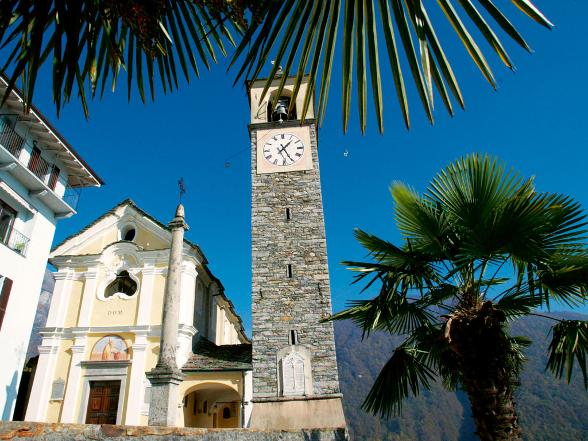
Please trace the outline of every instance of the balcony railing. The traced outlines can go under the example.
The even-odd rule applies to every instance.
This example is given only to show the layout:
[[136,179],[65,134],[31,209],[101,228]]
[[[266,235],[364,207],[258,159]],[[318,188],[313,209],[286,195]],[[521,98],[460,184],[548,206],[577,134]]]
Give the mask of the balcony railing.
[[12,228],[8,231],[2,231],[2,227],[0,225],[0,243],[2,243],[14,251],[24,256],[26,256],[30,239],[16,229]]
[[28,169],[32,172],[42,181],[47,184],[46,179],[51,170],[52,166],[50,163],[43,158],[39,156],[33,156],[30,160],[28,165]]
[[[47,186],[52,190],[55,191],[59,176],[59,170],[52,164],[43,158],[39,153],[35,153],[35,150],[40,151],[34,146],[28,164],[23,164]],[[25,144],[25,139],[13,129],[5,118],[0,118],[0,144],[22,163],[20,157]],[[66,183],[64,193],[61,199],[65,202],[76,211],[81,193],[80,189],[72,187]]]
[[3,118],[0,118],[0,144],[4,146],[11,154],[17,158],[19,158],[24,145],[24,139],[8,124],[10,123]]

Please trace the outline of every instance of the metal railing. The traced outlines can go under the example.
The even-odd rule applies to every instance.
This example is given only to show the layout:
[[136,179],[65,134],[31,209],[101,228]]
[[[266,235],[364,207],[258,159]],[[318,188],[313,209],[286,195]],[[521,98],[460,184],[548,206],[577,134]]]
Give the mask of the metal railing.
[[43,183],[48,184],[47,179],[52,167],[50,163],[40,156],[32,156],[28,164],[27,168],[40,179]]
[[22,255],[22,256],[26,256],[30,239],[26,236],[17,230],[12,228],[8,231],[1,231],[2,227],[0,225],[0,243],[2,243],[14,251]]
[[3,118],[0,118],[0,144],[6,148],[10,153],[18,159],[22,151],[25,141],[9,124],[10,123]]
[[[24,138],[13,129],[9,121],[4,118],[0,118],[0,144],[5,148],[22,163],[20,156],[23,149],[26,143]],[[34,153],[29,160],[28,164],[24,164],[28,169],[53,191],[55,191],[55,187],[58,180],[58,175],[51,181],[51,175],[54,165],[49,162],[39,155],[35,157]],[[65,183],[65,191],[61,199],[76,211],[81,194],[81,190],[70,186],[69,184]]]

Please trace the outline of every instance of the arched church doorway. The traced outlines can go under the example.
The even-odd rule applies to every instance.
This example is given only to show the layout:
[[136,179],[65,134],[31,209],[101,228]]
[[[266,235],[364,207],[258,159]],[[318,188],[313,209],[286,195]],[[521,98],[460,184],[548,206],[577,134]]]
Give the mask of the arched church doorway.
[[219,383],[204,383],[188,390],[184,397],[183,403],[184,423],[184,427],[217,428],[236,428],[241,426],[241,398],[237,391],[230,387]]

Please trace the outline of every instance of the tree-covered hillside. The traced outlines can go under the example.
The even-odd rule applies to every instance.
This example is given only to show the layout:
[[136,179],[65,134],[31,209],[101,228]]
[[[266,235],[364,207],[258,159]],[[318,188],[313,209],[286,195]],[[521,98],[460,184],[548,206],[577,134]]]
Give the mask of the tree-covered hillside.
[[[434,385],[432,391],[406,401],[400,418],[385,420],[367,414],[359,408],[380,369],[388,359],[399,340],[383,333],[373,334],[362,343],[361,332],[352,322],[335,322],[335,329],[341,386],[344,397],[346,417],[354,440],[400,440],[447,441],[451,440],[470,441],[477,440],[467,397],[462,393],[448,393],[438,384]],[[513,326],[513,334],[529,336],[534,342],[526,351],[528,359],[516,397],[525,440],[541,441],[588,440],[588,393],[582,385],[581,375],[575,375],[571,385],[553,378],[545,369],[547,358],[547,339],[550,321],[536,316],[518,320]],[[588,319],[576,314],[567,314],[568,318]]]

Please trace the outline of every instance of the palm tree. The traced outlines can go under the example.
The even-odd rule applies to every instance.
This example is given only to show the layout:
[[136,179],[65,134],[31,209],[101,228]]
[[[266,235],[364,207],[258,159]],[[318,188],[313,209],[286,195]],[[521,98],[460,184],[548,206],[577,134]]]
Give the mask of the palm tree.
[[391,191],[395,206],[395,220],[402,236],[402,244],[398,246],[360,230],[356,230],[356,238],[366,248],[373,259],[368,262],[344,262],[357,273],[355,282],[365,282],[364,290],[379,289],[374,299],[353,301],[349,308],[333,316],[329,320],[351,319],[363,328],[364,336],[377,329],[406,337],[382,369],[363,405],[366,410],[384,417],[400,412],[403,400],[410,395],[418,395],[421,389],[428,389],[432,380],[440,378],[447,389],[461,388],[468,394],[478,434],[482,440],[516,440],[521,438],[513,396],[524,361],[523,348],[531,343],[527,338],[509,335],[509,322],[524,315],[538,315],[554,321],[547,368],[557,377],[565,376],[570,382],[575,361],[579,364],[587,389],[588,322],[556,319],[539,313],[555,302],[573,307],[583,304],[587,300],[588,278],[588,252],[584,244],[586,221],[580,205],[567,196],[536,192],[532,179],[524,179],[495,159],[472,154],[456,161],[436,175],[422,196],[402,183],[393,183]]
[[[103,93],[107,84],[115,89],[121,69],[126,71],[128,96],[135,88],[144,102],[147,87],[153,100],[156,88],[155,77],[159,77],[163,93],[177,89],[181,73],[187,81],[217,60],[217,52],[226,57],[228,46],[236,46],[230,65],[240,65],[235,82],[245,78],[256,79],[271,59],[275,62],[268,79],[274,78],[282,63],[285,75],[296,75],[295,97],[300,82],[307,70],[313,87],[306,92],[303,118],[306,113],[313,90],[318,89],[318,118],[320,123],[325,114],[337,44],[342,39],[342,103],[344,130],[348,127],[355,69],[361,131],[365,131],[367,122],[368,85],[371,89],[379,130],[383,132],[383,93],[380,58],[387,59],[394,79],[394,86],[406,126],[411,125],[403,65],[406,64],[428,118],[433,122],[434,90],[439,94],[448,112],[453,115],[455,103],[463,108],[464,100],[455,75],[436,30],[432,3],[416,0],[81,0],[3,0],[0,5],[0,46],[7,55],[1,71],[10,70],[9,91],[19,78],[27,104],[33,99],[39,68],[46,63],[52,63],[52,89],[57,111],[73,96],[79,96],[87,116],[87,98]],[[478,40],[482,39],[507,67],[513,69],[513,63],[498,35],[499,31],[529,52],[531,48],[507,17],[506,6],[496,6],[492,0],[436,0],[439,6],[475,64],[492,87],[496,86],[495,78]],[[549,29],[552,25],[530,0],[510,0],[516,7],[535,21]],[[479,35],[475,39],[472,29]]]

